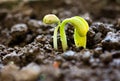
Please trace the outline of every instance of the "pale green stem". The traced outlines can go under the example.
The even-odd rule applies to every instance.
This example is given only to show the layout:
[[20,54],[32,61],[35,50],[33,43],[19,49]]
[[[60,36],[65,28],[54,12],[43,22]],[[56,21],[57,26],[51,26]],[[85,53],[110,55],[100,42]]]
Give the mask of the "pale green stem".
[[60,28],[60,36],[62,45],[63,51],[67,51],[66,50],[68,47],[66,37],[65,28],[64,28],[67,22],[68,24],[69,20],[70,19],[66,19],[61,23]]
[[60,24],[60,22],[59,20],[57,27],[55,27],[53,37],[53,46],[56,51],[58,48],[57,39],[57,35]]

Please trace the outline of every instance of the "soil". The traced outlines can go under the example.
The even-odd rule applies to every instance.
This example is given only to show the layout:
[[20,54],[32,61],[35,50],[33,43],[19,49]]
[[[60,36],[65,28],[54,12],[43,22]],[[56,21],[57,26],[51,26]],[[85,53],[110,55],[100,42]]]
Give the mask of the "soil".
[[[120,81],[120,1],[118,0],[61,0],[49,0],[31,1],[27,0],[19,1],[11,1],[1,1],[0,4],[0,81]],[[86,19],[90,26],[89,30],[87,34],[87,49],[80,48],[76,48],[73,39],[73,28],[70,24],[66,26],[67,39],[69,47],[65,52],[62,51],[60,39],[58,37],[59,50],[53,50],[53,43],[52,38],[55,25],[47,25],[42,22],[42,18],[49,13],[55,14],[62,20],[66,18],[78,15]]]

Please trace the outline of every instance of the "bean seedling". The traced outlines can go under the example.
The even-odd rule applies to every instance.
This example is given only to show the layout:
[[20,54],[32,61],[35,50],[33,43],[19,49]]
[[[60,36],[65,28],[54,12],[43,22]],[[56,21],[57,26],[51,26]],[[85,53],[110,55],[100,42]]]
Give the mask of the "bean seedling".
[[70,18],[64,19],[61,23],[60,20],[56,15],[52,14],[49,14],[47,15],[43,18],[43,22],[47,24],[49,24],[58,23],[58,24],[55,28],[53,36],[53,43],[54,49],[58,49],[57,44],[57,33],[59,29],[60,31],[60,37],[62,45],[63,51],[65,51],[68,47],[66,37],[65,28],[64,28],[67,23],[70,23],[74,28],[74,40],[76,47],[81,47],[86,48],[86,40],[87,40],[86,36],[89,29],[88,23],[84,20],[86,19],[81,18],[83,17],[75,16]]
[[55,23],[59,24],[55,27],[53,37],[53,45],[54,49],[58,50],[56,49],[58,49],[57,40],[57,33],[60,25],[60,21],[58,17],[56,15],[52,14],[50,14],[46,15],[43,19],[43,22],[47,24],[51,24]]

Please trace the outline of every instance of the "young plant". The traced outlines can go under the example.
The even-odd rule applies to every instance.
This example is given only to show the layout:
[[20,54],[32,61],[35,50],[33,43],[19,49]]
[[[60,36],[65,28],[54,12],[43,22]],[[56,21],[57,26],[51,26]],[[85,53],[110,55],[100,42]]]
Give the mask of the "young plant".
[[60,36],[62,44],[62,47],[64,51],[68,48],[67,43],[65,31],[65,28],[64,28],[67,23],[70,23],[74,28],[74,40],[76,47],[81,47],[86,48],[86,36],[89,29],[88,23],[82,18],[78,16],[74,16],[76,17],[68,18],[64,20],[63,21],[60,26]]
[[57,33],[60,25],[60,21],[58,17],[56,15],[52,14],[49,14],[45,16],[44,15],[43,22],[47,24],[52,24],[56,23],[59,24],[55,27],[53,37],[53,45],[54,49],[58,50],[56,49],[58,49],[57,40]]
[[68,47],[66,37],[65,28],[64,28],[67,23],[70,23],[74,28],[74,40],[76,47],[81,47],[86,48],[86,36],[89,29],[88,23],[82,18],[78,16],[73,17],[65,19],[65,21],[64,19],[62,23],[61,24],[59,18],[53,14],[48,14],[50,15],[46,15],[43,19],[43,22],[47,24],[49,24],[58,23],[57,27],[55,27],[53,38],[53,45],[55,49],[58,49],[57,44],[57,33],[60,27],[60,37],[62,45],[63,51],[65,51]]

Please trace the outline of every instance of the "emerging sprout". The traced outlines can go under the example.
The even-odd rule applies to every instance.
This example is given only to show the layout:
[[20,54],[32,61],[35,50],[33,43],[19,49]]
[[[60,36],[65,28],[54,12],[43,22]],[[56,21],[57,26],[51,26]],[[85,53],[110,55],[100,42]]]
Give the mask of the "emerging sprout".
[[86,35],[89,29],[88,23],[82,18],[78,16],[74,16],[76,17],[69,18],[64,20],[63,21],[60,26],[60,33],[62,45],[63,50],[65,51],[66,50],[68,46],[67,47],[67,42],[66,38],[65,29],[64,28],[67,23],[69,23],[75,28],[74,31],[74,41],[76,46],[78,47],[82,47],[86,48]]
[[[54,48],[57,49],[57,34],[59,27],[60,29],[60,37],[62,45],[63,51],[64,51],[68,48],[67,43],[66,37],[65,28],[64,28],[67,23],[70,23],[74,28],[74,40],[76,47],[81,47],[86,48],[86,39],[87,41],[86,36],[89,29],[88,23],[82,18],[78,16],[73,17],[69,18],[66,19],[61,22],[63,23],[60,23],[60,20],[54,15],[51,16],[47,15],[46,15],[43,20],[43,22],[47,23],[47,24],[51,23],[49,24],[56,23],[57,21],[58,25],[55,29],[54,31],[53,40]],[[54,16],[53,17],[53,18],[50,17]]]
[[53,45],[54,49],[58,50],[56,49],[58,49],[57,42],[57,33],[59,28],[60,22],[59,18],[55,15],[53,14],[49,14],[45,16],[44,15],[43,22],[47,24],[52,24],[56,23],[59,24],[55,27],[53,37]]

